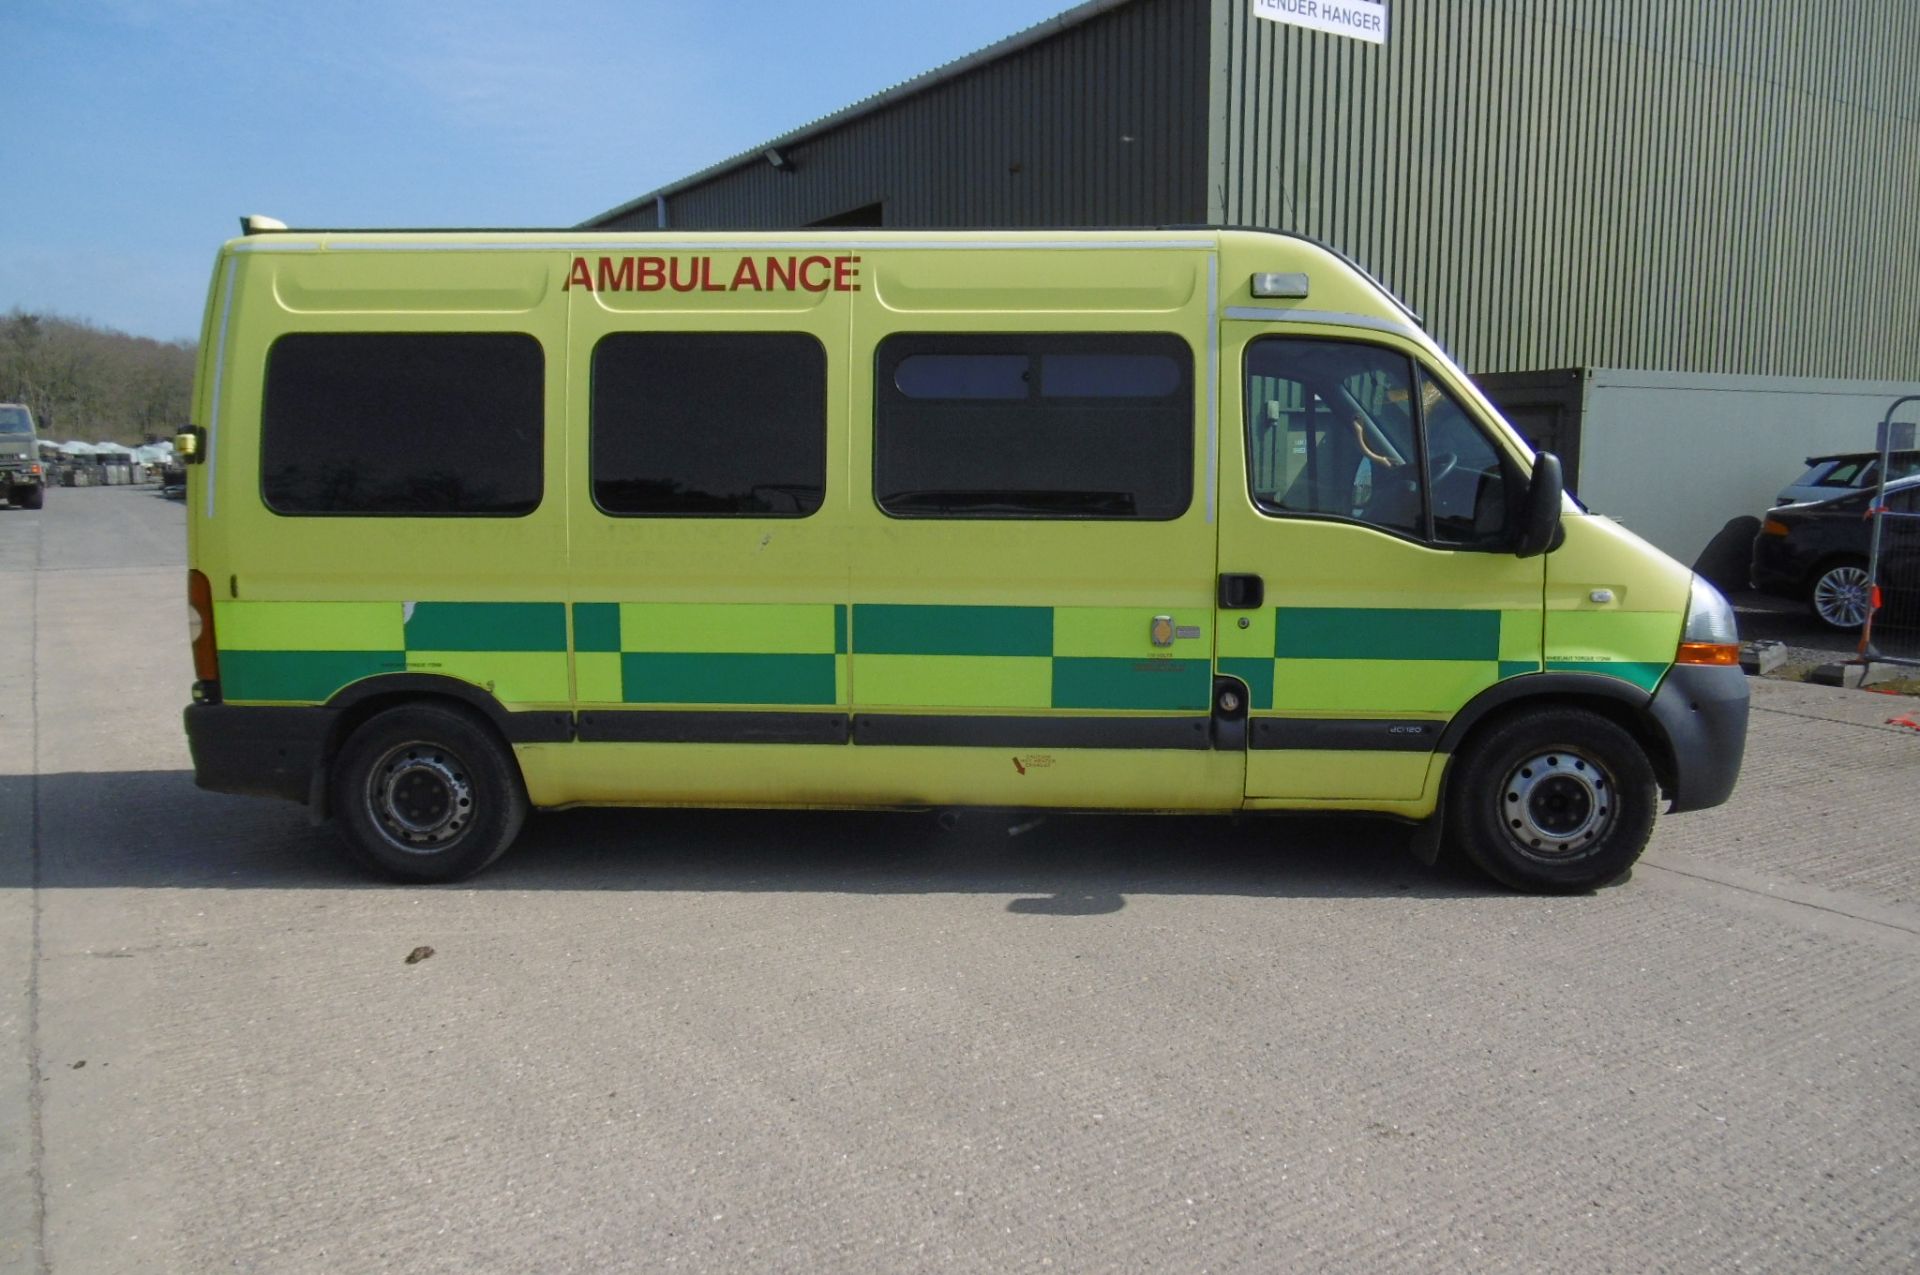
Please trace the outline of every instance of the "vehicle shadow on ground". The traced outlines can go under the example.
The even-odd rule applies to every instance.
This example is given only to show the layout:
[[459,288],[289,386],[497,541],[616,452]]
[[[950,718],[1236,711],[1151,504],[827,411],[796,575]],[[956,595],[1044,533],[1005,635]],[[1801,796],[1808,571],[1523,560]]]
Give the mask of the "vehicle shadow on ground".
[[[444,889],[736,892],[961,893],[1014,896],[1007,910],[1028,915],[1095,915],[1119,911],[1131,894],[1212,894],[1263,897],[1477,897],[1501,892],[1468,870],[1420,865],[1407,851],[1408,827],[1377,819],[1068,815],[968,810],[950,830],[932,813],[669,810],[582,810],[535,814],[508,855],[471,882]],[[305,810],[289,803],[205,793],[186,770],[0,777],[0,888],[405,889],[371,878],[344,858],[331,829],[310,827]]]

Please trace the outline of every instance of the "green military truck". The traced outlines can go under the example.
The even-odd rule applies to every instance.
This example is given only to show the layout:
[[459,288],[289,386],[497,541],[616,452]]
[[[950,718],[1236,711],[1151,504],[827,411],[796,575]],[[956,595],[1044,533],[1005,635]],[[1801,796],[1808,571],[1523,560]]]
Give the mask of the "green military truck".
[[15,404],[0,404],[0,492],[12,506],[37,510],[44,504],[45,474],[38,455],[36,435],[32,414],[26,406]]

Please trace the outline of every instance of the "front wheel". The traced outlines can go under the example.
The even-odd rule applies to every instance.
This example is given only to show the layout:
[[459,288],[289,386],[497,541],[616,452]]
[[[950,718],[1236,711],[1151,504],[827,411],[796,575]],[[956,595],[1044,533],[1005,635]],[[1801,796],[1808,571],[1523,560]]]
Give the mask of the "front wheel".
[[1658,802],[1658,782],[1642,747],[1627,731],[1602,716],[1579,708],[1542,708],[1521,712],[1495,725],[1459,760],[1449,789],[1448,836],[1456,849],[1490,876],[1513,889],[1549,893],[1583,892],[1618,879],[1636,862],[1651,835]]
[[330,804],[350,854],[365,866],[404,881],[455,882],[479,872],[510,847],[529,809],[523,783],[511,752],[483,720],[463,709],[438,702],[393,707],[369,719],[354,732],[340,752],[330,774]]
[[22,489],[16,493],[15,503],[28,510],[38,510],[42,508],[44,499],[44,487],[36,485],[31,487]]
[[1872,608],[1872,582],[1865,565],[1852,559],[1827,565],[1814,580],[1809,597],[1810,605],[1816,617],[1826,626],[1843,631],[1859,630],[1865,623]]

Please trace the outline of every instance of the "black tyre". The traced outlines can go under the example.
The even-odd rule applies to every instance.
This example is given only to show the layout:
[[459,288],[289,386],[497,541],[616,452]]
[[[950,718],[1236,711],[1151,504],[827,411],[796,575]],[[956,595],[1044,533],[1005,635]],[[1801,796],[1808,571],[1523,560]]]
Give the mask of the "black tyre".
[[1451,848],[1498,881],[1517,890],[1548,893],[1584,892],[1620,878],[1640,856],[1652,832],[1659,799],[1657,779],[1643,748],[1626,730],[1596,713],[1572,708],[1541,708],[1518,712],[1476,737],[1467,755],[1457,758],[1448,793],[1447,833]]
[[1824,563],[1816,572],[1809,587],[1809,606],[1816,618],[1828,627],[1842,631],[1857,631],[1863,627],[1872,609],[1872,583],[1865,560],[1846,558]]
[[425,702],[389,709],[368,720],[354,732],[336,758],[329,777],[330,811],[351,855],[364,866],[400,879],[419,883],[463,880],[485,868],[510,846],[525,819],[529,802],[512,752],[481,717],[456,706]]
[[30,510],[37,510],[42,508],[44,500],[44,486],[34,486],[23,490],[20,494],[18,502],[24,508]]

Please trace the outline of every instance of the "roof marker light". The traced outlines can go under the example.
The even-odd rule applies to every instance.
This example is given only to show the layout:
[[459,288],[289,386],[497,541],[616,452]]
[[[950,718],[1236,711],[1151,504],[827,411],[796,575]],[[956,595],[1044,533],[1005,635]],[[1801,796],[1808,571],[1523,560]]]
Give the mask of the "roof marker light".
[[1303,272],[1284,273],[1255,273],[1251,280],[1251,290],[1254,297],[1304,299],[1309,294],[1309,277]]

